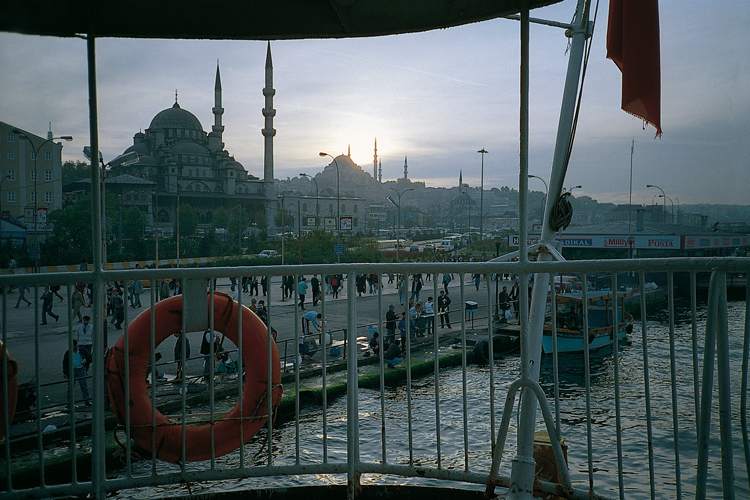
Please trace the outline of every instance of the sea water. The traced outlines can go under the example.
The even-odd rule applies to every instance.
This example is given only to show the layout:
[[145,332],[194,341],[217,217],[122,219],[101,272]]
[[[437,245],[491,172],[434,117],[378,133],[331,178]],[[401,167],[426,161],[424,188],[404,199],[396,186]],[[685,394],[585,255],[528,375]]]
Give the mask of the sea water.
[[[520,358],[515,355],[496,359],[492,367],[471,365],[464,371],[460,368],[442,369],[438,376],[439,400],[437,404],[435,375],[412,380],[410,403],[405,383],[385,389],[385,416],[381,414],[381,391],[359,390],[360,459],[364,461],[409,464],[411,442],[415,466],[437,467],[438,445],[435,414],[439,403],[440,468],[486,472],[491,461],[491,417],[493,413],[489,396],[489,370],[494,370],[495,392],[494,421],[497,432],[508,387],[520,373]],[[622,460],[626,499],[650,498],[650,489],[641,323],[636,320],[634,331],[619,345],[619,363]],[[651,316],[647,324],[648,355],[656,498],[676,498],[676,462],[674,446],[668,317],[661,313]],[[618,496],[617,436],[615,402],[614,355],[611,346],[590,354],[592,463],[595,492],[610,497]],[[568,466],[575,487],[587,491],[589,478],[587,434],[586,378],[582,354],[566,354],[560,356],[559,371],[560,427],[567,447]],[[697,449],[693,380],[692,333],[689,308],[678,307],[675,316],[675,329],[679,462],[682,494],[690,497],[695,488]],[[287,422],[275,429],[271,442],[274,465],[295,465],[298,444],[300,465],[324,463],[323,408],[304,408],[299,418],[299,444],[295,433],[297,421]],[[741,362],[745,303],[729,303],[732,425],[736,498],[750,498],[740,427]],[[214,492],[258,488],[347,482],[344,475],[315,475],[255,478],[238,481],[192,484],[192,492],[210,491]],[[328,463],[345,463],[347,430],[345,396],[332,400],[327,407],[325,437]],[[708,498],[719,497],[722,488],[718,414],[718,395],[715,388],[712,403],[712,425],[709,448]],[[445,485],[445,481],[435,479],[364,475],[362,483]],[[552,356],[542,358],[540,381],[551,405],[555,402]],[[260,435],[246,446],[246,461],[255,466],[266,465],[267,451]],[[515,454],[516,403],[500,470],[503,475],[510,475],[510,461]],[[179,494],[184,485],[118,493],[132,498]],[[217,459],[218,468],[239,466],[237,452]],[[134,476],[151,473],[149,461],[134,464]],[[699,326],[699,361],[703,359],[704,331]],[[705,325],[705,308],[698,308],[698,325]],[[205,470],[207,463],[188,464],[188,470]],[[478,485],[450,482],[450,486],[483,489]],[[382,455],[381,428],[385,427],[386,455]],[[537,428],[543,428],[540,411]]]

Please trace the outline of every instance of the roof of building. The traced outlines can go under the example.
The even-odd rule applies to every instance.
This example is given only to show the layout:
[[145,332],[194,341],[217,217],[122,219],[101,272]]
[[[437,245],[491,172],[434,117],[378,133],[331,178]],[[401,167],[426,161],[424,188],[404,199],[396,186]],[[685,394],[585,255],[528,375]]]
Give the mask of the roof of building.
[[176,101],[173,106],[158,113],[151,122],[149,129],[153,130],[164,129],[177,129],[203,131],[202,125],[196,116],[190,112],[181,108]]

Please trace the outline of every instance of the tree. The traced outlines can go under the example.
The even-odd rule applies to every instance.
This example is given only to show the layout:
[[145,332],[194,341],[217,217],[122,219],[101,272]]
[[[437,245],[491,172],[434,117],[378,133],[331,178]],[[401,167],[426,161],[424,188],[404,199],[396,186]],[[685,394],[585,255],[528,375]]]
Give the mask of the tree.
[[230,219],[229,213],[226,208],[220,207],[214,215],[213,220],[213,226],[216,228],[229,228],[229,217]]
[[182,203],[179,208],[179,218],[181,235],[190,236],[195,234],[198,226],[199,221],[198,212],[188,204]]
[[278,211],[274,218],[274,222],[276,226],[282,228],[286,228],[293,225],[294,220],[289,210],[284,209]]
[[122,234],[124,239],[130,239],[134,240],[142,238],[145,232],[145,228],[147,223],[146,219],[141,210],[137,207],[133,206],[123,209],[122,216]]
[[257,228],[261,231],[266,231],[268,227],[267,219],[266,218],[266,214],[264,210],[258,210],[254,216],[254,221]]
[[63,185],[85,179],[91,179],[91,166],[89,163],[77,161],[65,161],[62,165],[62,179]]
[[91,262],[93,254],[92,249],[92,224],[91,197],[87,196],[67,208],[51,211],[48,217],[53,229],[52,233],[42,246],[42,262],[53,265],[61,264],[78,263],[85,261]]
[[[227,228],[233,237],[234,241],[238,241],[239,233],[240,230],[244,232],[250,222],[249,213],[239,205],[232,208],[229,219],[229,224]],[[240,217],[238,218],[238,211]]]

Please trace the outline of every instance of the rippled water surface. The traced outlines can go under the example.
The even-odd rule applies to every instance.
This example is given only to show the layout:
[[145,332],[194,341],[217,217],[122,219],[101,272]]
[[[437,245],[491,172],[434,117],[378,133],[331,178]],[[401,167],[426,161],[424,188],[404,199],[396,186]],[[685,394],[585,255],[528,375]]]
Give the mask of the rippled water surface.
[[[493,413],[490,406],[489,367],[471,365],[464,373],[460,368],[442,369],[437,380],[430,376],[412,381],[410,406],[405,384],[386,388],[384,402],[386,455],[382,457],[381,392],[361,389],[359,401],[360,459],[365,462],[410,463],[409,443],[415,465],[442,468],[486,473],[491,461],[491,429]],[[650,498],[643,348],[641,324],[638,320],[630,337],[619,347],[620,377],[621,433],[625,494],[628,499]],[[655,493],[656,498],[675,498],[676,480],[668,324],[664,314],[655,315],[647,324],[648,363],[651,398]],[[610,347],[592,353],[590,370],[591,398],[592,467],[595,491],[608,496],[617,496],[618,486],[617,439],[615,401],[614,355]],[[560,359],[560,422],[574,486],[588,490],[586,377],[581,355],[566,355]],[[694,489],[697,455],[695,413],[693,390],[692,335],[689,310],[677,309],[675,330],[679,461],[682,493],[690,497]],[[299,418],[299,444],[296,438],[296,421],[287,422],[275,430],[272,440],[274,465],[295,465],[298,444],[300,465],[321,464],[324,460],[323,408],[305,408]],[[730,303],[729,307],[735,488],[737,498],[750,498],[742,444],[739,409],[744,303]],[[346,482],[344,475],[315,475],[250,479],[240,481],[193,485],[192,492]],[[327,409],[326,444],[328,463],[343,464],[346,460],[346,398],[331,400]],[[515,355],[495,360],[495,430],[500,424],[507,388],[519,372],[519,357]],[[721,496],[721,472],[717,393],[714,389],[708,482],[708,498]],[[554,404],[552,356],[544,357],[541,369],[542,385],[550,403]],[[267,464],[267,453],[252,457],[262,447],[265,436],[258,436],[246,446],[245,460],[258,466]],[[514,413],[500,473],[510,475],[510,459],[514,456],[516,417]],[[123,495],[146,497],[177,493],[182,486],[119,493]],[[238,466],[238,452],[218,459],[217,468]],[[402,477],[363,476],[363,482],[401,483]],[[150,461],[135,464],[134,475],[151,473]],[[439,457],[436,427],[436,382],[439,388]],[[408,484],[443,484],[434,479],[410,479]],[[208,463],[190,464],[189,469],[204,470]],[[699,328],[700,359],[704,347],[703,331]],[[699,325],[705,324],[705,310],[699,309]],[[178,470],[172,466],[159,464],[159,471]],[[466,392],[461,388],[466,376]]]

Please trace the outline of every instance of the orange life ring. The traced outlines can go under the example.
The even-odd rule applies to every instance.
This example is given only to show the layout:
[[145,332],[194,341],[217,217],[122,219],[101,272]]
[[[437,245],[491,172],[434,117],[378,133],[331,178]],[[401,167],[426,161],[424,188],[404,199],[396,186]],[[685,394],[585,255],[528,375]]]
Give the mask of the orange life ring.
[[[18,387],[18,366],[17,361],[10,356],[9,352],[5,349],[2,341],[0,341],[0,352],[5,351],[7,362],[7,374],[8,380],[7,391],[8,405],[7,420],[9,426],[12,423],[16,408]],[[0,441],[5,439],[5,432],[6,414],[0,410]],[[2,408],[6,391],[4,386],[0,383],[0,409]],[[0,368],[0,380],[2,377],[2,371]]]
[[[134,319],[128,328],[130,396],[125,395],[125,368],[124,333],[108,354],[106,363],[110,402],[118,421],[124,425],[126,421],[126,403],[130,405],[131,436],[142,448],[155,453],[160,460],[176,463],[182,460],[182,423],[174,422],[156,410],[154,426],[152,422],[152,406],[146,383],[147,366],[150,359],[151,311],[146,309]],[[201,425],[185,425],[185,461],[198,461],[211,459],[211,436],[213,428],[215,457],[220,456],[233,451],[253,437],[268,419],[268,330],[264,323],[247,308],[242,307],[242,350],[243,366],[246,372],[242,398],[223,418]],[[157,303],[154,308],[156,346],[182,328],[182,296],[178,295]],[[225,294],[216,292],[214,296],[214,330],[221,333],[238,345],[238,322],[237,303]],[[279,405],[282,393],[279,356],[275,343],[271,345],[272,357],[272,405],[274,409]],[[240,430],[240,420],[242,420],[242,434]]]

